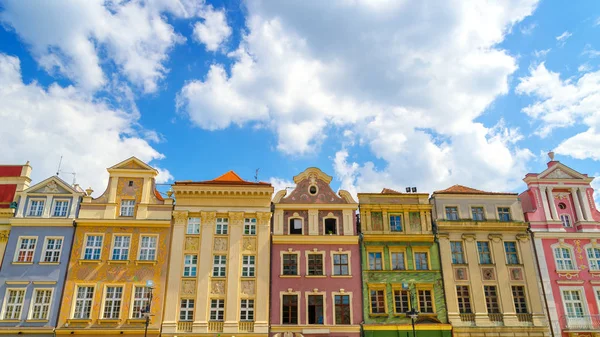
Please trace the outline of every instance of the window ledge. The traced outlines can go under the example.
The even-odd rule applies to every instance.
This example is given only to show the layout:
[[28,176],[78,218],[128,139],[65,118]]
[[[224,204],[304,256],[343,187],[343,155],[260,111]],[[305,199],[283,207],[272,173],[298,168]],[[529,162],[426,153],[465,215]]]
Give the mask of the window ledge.
[[495,266],[495,263],[479,263],[480,266]]
[[452,263],[453,266],[468,266],[468,263]]
[[239,276],[243,279],[252,279],[257,277],[254,275],[252,276]]
[[280,278],[299,278],[302,276],[298,275],[279,275]]
[[135,263],[136,265],[143,264],[156,265],[157,263],[157,261],[155,260],[136,260]]
[[328,276],[326,275],[305,275],[306,278],[325,278]]
[[98,319],[97,322],[101,324],[104,323],[118,323],[122,320],[120,319]]
[[524,265],[520,263],[516,263],[518,264],[506,264],[507,266],[512,267],[521,267]]
[[129,264],[129,260],[109,260],[108,259],[107,264]]
[[89,260],[81,259],[78,261],[80,265],[83,264],[99,264],[103,261],[101,260]]
[[574,273],[579,274],[580,272],[580,270],[576,269],[572,269],[574,270],[555,270],[555,272],[560,273]]
[[77,319],[73,318],[71,319],[67,319],[67,323],[91,323],[92,321],[92,319]]
[[197,277],[196,275],[192,276],[188,276],[184,275],[181,277],[184,279],[196,279]]
[[354,276],[350,275],[332,275],[329,277],[334,278],[351,278]]
[[32,262],[19,262],[15,261],[11,263],[14,265],[31,265],[34,263]]
[[26,322],[31,323],[45,323],[49,321],[46,319],[27,319]]
[[21,322],[21,320],[15,319],[2,319],[1,321],[0,319],[0,323],[14,323]]
[[386,317],[389,315],[386,313],[380,313],[374,314],[376,313],[370,313],[369,316],[372,317]]
[[61,263],[59,262],[38,262],[39,265],[58,265]]
[[127,319],[126,322],[128,324],[138,324],[145,323],[146,320],[143,318],[129,318],[131,319]]
[[218,279],[225,280],[226,278],[226,276],[211,276],[210,275],[211,279]]

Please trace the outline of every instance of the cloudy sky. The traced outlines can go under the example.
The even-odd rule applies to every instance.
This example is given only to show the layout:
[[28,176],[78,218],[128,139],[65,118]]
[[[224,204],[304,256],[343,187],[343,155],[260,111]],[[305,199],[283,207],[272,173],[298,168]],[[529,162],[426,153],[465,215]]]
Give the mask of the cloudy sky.
[[[160,170],[160,181],[211,179],[231,169],[252,181],[258,168],[258,179],[275,183],[277,188],[290,186],[292,177],[309,166],[316,166],[335,177],[333,186],[355,192],[414,186],[427,192],[457,184],[493,191],[523,191],[522,179],[527,172],[541,172],[546,166],[548,150],[555,150],[557,159],[583,173],[600,175],[600,2],[581,0],[576,5],[560,0],[453,1],[365,0],[298,1],[292,0],[224,0],[220,1],[172,0],[0,1],[0,142],[3,146],[2,164],[31,162],[35,182],[54,174],[63,155],[63,172],[76,172],[77,182],[100,193],[106,185],[106,168],[134,154]],[[69,181],[73,178],[65,173],[60,176]]]

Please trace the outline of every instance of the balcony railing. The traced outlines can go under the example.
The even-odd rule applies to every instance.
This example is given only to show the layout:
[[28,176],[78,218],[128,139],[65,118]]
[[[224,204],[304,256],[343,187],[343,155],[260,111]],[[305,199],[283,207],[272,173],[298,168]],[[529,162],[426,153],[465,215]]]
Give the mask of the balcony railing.
[[600,315],[585,315],[580,317],[571,317],[563,316],[563,324],[565,327],[565,329],[574,330],[600,330]]
[[475,314],[473,313],[460,313],[460,317],[462,322],[475,322]]
[[254,332],[254,322],[252,321],[242,321],[240,322],[239,323],[239,331],[242,332]]
[[191,321],[179,321],[177,325],[177,332],[192,332],[193,322]]
[[208,328],[209,332],[222,332],[224,323],[223,321],[209,321],[208,324]]
[[529,313],[517,313],[517,318],[519,322],[533,322],[533,315]]
[[489,316],[490,321],[495,322],[503,322],[503,314],[501,313],[488,313],[488,318]]

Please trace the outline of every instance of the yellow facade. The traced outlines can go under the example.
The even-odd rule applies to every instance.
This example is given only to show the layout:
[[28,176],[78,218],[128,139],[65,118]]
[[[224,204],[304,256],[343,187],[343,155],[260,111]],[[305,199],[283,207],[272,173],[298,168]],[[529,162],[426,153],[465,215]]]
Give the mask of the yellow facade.
[[455,337],[481,336],[491,333],[498,333],[502,336],[550,336],[540,288],[532,242],[527,231],[528,226],[523,220],[523,213],[516,194],[484,192],[460,186],[455,186],[447,190],[435,192],[430,200],[434,206],[434,216],[436,220],[449,321],[452,325]]
[[[162,331],[162,336],[214,336],[218,333],[222,336],[268,336],[270,256],[270,205],[273,188],[270,184],[246,182],[231,171],[214,180],[202,182],[177,182],[172,186],[177,202],[173,213],[174,223],[170,257],[168,284]],[[252,316],[247,313],[252,305]]]
[[168,255],[171,230],[171,215],[173,199],[161,197],[155,186],[156,170],[136,158],[132,157],[108,169],[110,175],[108,187],[102,195],[94,199],[90,196],[93,191],[89,189],[81,204],[57,327],[56,334],[96,335],[101,334],[111,334],[144,335],[145,321],[140,309],[146,306],[150,291],[146,286],[146,281],[151,280],[154,285],[152,291],[153,296],[150,309],[151,317],[147,336],[155,336],[159,334],[165,295]]

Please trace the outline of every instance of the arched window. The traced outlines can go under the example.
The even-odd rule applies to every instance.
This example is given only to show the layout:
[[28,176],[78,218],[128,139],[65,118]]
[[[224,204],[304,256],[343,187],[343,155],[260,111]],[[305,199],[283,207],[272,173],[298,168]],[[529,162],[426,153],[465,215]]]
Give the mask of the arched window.
[[573,260],[573,255],[572,248],[567,246],[557,246],[553,248],[555,262],[556,264],[557,270],[576,270],[574,261]]
[[570,218],[568,214],[561,214],[560,217],[560,219],[563,225],[563,227],[571,227],[571,223]]

